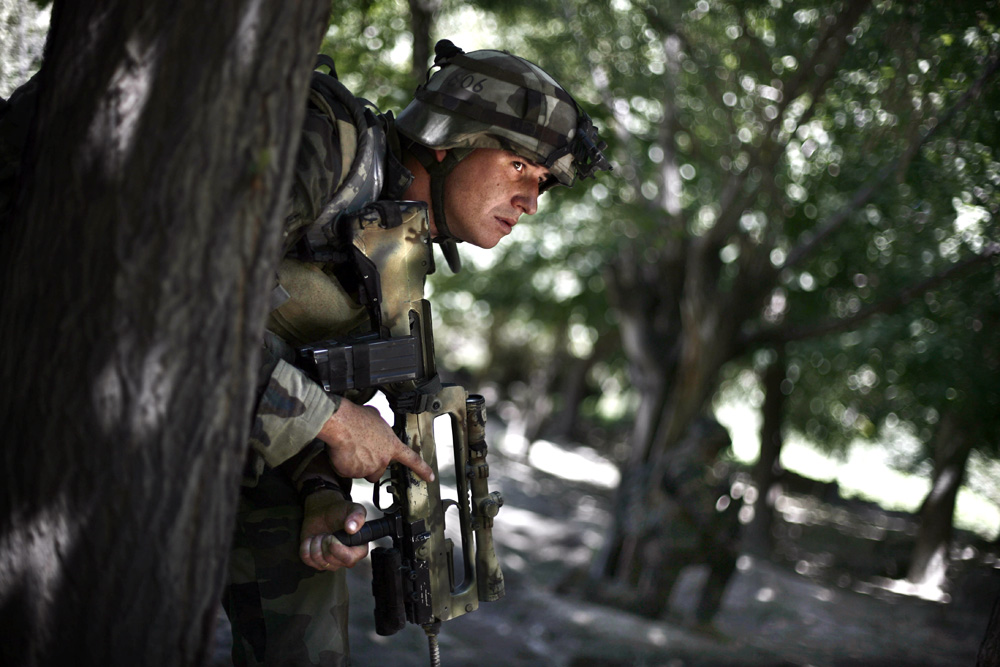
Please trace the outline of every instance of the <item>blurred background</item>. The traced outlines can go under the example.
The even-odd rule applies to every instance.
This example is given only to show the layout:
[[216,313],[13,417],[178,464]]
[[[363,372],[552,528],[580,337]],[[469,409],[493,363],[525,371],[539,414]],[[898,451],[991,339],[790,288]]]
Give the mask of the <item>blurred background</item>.
[[[508,598],[445,627],[441,650],[455,664],[971,665],[1000,587],[1000,285],[997,211],[1000,206],[1000,10],[996,2],[803,1],[511,0],[334,0],[323,51],[334,57],[343,83],[384,110],[401,110],[427,71],[436,39],[449,38],[465,50],[500,47],[539,63],[577,97],[608,141],[614,172],[543,197],[538,212],[492,253],[461,247],[465,269],[452,276],[441,261],[430,283],[439,356],[451,379],[487,396],[495,484],[508,498],[496,526],[508,583]],[[48,12],[29,2],[0,0],[0,96],[6,97],[39,66]],[[424,664],[421,634],[382,639],[371,634],[366,571],[355,572],[357,664]]]

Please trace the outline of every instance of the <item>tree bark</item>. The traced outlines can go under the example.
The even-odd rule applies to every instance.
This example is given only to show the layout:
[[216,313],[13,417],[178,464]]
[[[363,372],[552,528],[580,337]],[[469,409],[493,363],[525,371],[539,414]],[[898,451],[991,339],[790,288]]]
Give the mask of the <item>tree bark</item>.
[[204,663],[212,646],[217,600],[223,585],[268,292],[279,242],[280,212],[290,179],[311,64],[326,26],[327,4],[316,0],[264,5],[244,0],[222,4],[190,0],[84,3],[55,0],[36,117],[23,155],[19,196],[4,227],[0,368],[8,390],[0,401],[4,487],[0,499],[0,622],[7,638],[0,647],[0,663],[15,665],[191,665]]
[[591,586],[626,575],[634,554],[636,525],[645,490],[640,482],[649,446],[659,426],[669,381],[676,366],[677,351],[672,344],[678,338],[679,318],[676,313],[677,294],[669,290],[678,290],[682,280],[685,252],[677,247],[658,264],[645,261],[637,245],[625,244],[608,272],[610,299],[619,315],[619,330],[624,352],[629,361],[629,380],[640,398],[629,439],[629,459],[622,467],[622,478],[614,500],[614,519],[609,527],[604,543],[591,565],[589,575]]
[[953,412],[948,412],[942,417],[935,439],[935,464],[931,489],[923,502],[919,512],[920,523],[907,580],[919,584],[939,587],[943,585],[949,560],[948,555],[953,533],[953,520],[957,496],[965,475],[965,469],[973,444],[972,439],[965,434],[960,421]]

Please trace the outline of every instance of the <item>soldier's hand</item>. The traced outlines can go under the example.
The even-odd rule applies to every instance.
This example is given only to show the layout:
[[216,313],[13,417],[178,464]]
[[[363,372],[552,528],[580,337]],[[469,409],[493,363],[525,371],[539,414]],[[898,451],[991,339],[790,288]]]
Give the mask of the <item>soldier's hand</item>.
[[327,444],[327,452],[331,463],[336,471],[345,477],[364,478],[371,482],[377,482],[391,462],[396,461],[409,468],[428,483],[434,480],[432,468],[414,451],[401,442],[376,409],[369,406],[360,406],[344,398],[339,408],[323,427],[317,437]]
[[332,535],[335,531],[343,529],[352,534],[358,531],[365,523],[366,511],[363,506],[345,499],[338,491],[322,490],[307,496],[304,503],[304,515],[300,538],[300,558],[305,564],[318,570],[334,570],[344,567],[352,567],[367,555],[369,548],[368,544],[351,547],[345,546]]

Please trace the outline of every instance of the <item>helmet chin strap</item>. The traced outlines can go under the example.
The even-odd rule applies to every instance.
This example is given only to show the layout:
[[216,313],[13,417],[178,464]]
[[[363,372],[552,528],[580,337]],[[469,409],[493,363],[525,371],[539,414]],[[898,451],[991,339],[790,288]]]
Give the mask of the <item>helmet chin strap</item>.
[[430,180],[431,208],[437,233],[434,241],[439,244],[450,270],[457,274],[461,269],[461,262],[457,248],[457,242],[462,241],[452,234],[447,224],[444,203],[444,194],[446,178],[459,162],[470,154],[475,149],[465,148],[447,150],[444,160],[438,161],[433,151],[425,146],[414,143],[407,147],[428,173]]

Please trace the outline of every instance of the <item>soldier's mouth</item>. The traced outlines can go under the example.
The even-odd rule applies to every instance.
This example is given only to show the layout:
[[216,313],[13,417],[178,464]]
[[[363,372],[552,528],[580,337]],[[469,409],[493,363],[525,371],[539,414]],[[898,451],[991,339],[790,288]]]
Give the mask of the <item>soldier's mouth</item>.
[[517,222],[507,218],[496,217],[495,219],[501,224],[501,226],[506,234],[509,234]]

